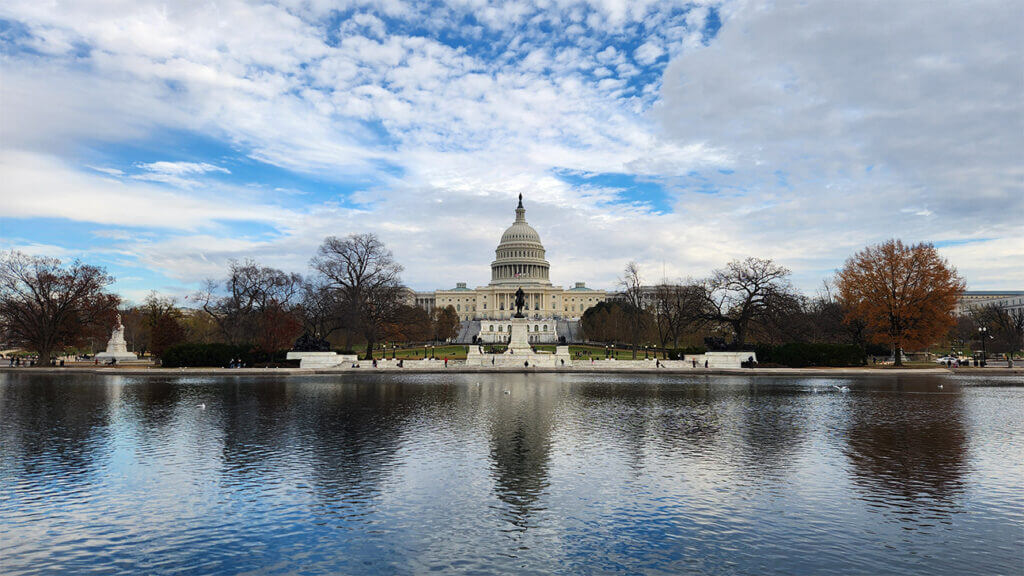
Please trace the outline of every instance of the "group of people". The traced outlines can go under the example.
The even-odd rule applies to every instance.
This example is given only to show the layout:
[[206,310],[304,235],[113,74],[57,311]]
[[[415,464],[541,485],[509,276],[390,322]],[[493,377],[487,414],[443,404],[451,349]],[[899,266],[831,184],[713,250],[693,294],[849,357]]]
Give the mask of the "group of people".
[[230,362],[228,366],[229,369],[244,368],[245,366],[244,362],[239,358],[233,358]]

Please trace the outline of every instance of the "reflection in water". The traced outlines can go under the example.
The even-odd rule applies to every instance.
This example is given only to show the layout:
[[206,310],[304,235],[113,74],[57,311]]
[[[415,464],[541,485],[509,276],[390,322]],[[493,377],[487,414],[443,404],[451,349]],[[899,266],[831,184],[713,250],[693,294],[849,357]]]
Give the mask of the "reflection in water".
[[529,527],[530,516],[548,485],[548,463],[551,446],[550,440],[552,417],[558,397],[557,388],[529,382],[522,376],[513,376],[506,386],[490,386],[485,392],[485,401],[493,406],[489,426],[491,467],[494,479],[496,496],[509,507],[512,524],[521,529]]
[[9,574],[59,573],[158,574],[182,571],[207,574],[378,573],[468,572],[497,574],[563,571],[586,573],[1006,573],[1019,571],[1024,504],[1024,387],[982,387],[976,378],[852,379],[849,393],[830,392],[834,379],[593,375],[368,375],[295,378],[146,378],[48,375],[0,372],[0,573]]
[[895,382],[891,386],[891,392],[878,394],[852,404],[849,411],[847,455],[853,467],[853,478],[871,501],[883,503],[902,502],[911,507],[910,512],[933,511],[946,511],[964,489],[964,478],[967,472],[967,433],[964,421],[963,395],[955,391],[939,393],[936,382],[929,380]]
[[66,472],[66,482],[86,482],[90,472],[102,458],[100,454],[109,422],[108,404],[119,388],[117,381],[108,386],[101,385],[92,377],[86,386],[68,387],[70,378],[31,379],[19,376],[9,377],[16,385],[3,386],[3,411],[0,415],[0,471],[22,470],[27,477],[44,479]]

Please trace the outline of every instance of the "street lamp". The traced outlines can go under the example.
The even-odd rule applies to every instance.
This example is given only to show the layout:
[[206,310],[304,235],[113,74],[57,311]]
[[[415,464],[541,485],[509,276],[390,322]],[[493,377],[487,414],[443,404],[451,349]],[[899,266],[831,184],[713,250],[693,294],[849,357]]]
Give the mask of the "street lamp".
[[644,347],[645,355],[645,360],[649,359],[648,355],[649,349],[649,345],[645,345]]
[[986,351],[986,343],[988,328],[984,326],[979,327],[979,332],[981,336],[983,351],[981,362],[981,367],[985,367],[987,354]]
[[607,344],[605,347],[605,359],[608,359],[610,356],[609,347]]
[[427,359],[427,353],[428,345],[425,344],[424,347],[424,359]]

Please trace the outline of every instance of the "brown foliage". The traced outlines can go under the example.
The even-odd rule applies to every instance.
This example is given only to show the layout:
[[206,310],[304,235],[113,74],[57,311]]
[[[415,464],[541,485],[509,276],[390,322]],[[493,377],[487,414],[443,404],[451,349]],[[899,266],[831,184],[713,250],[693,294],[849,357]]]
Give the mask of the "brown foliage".
[[158,316],[154,324],[151,329],[150,338],[150,352],[160,358],[167,349],[177,344],[184,342],[186,337],[185,329],[174,314],[169,313]]
[[890,343],[896,352],[895,361],[900,364],[903,349],[918,349],[928,346],[943,336],[955,324],[954,311],[957,300],[965,287],[963,280],[930,243],[905,246],[900,240],[890,240],[881,244],[868,247],[849,258],[836,277],[840,298],[846,309],[846,322],[863,321],[876,343]]
[[279,351],[289,349],[301,332],[303,326],[296,314],[275,304],[263,308],[258,314],[258,332],[255,342],[258,348],[266,354],[272,354]]
[[434,308],[433,317],[434,339],[438,341],[444,341],[457,335],[460,322],[458,314],[453,306],[449,305],[443,308]]
[[113,324],[120,298],[105,291],[114,280],[104,269],[75,261],[64,267],[58,259],[31,256],[13,251],[0,255],[0,324],[10,339],[36,351],[43,365],[48,364],[52,354],[65,346],[79,345],[88,337],[109,336],[109,329]]
[[422,308],[416,306],[402,305],[397,308],[393,322],[388,323],[385,333],[385,338],[392,342],[421,342],[431,339],[433,332],[432,322],[429,314]]

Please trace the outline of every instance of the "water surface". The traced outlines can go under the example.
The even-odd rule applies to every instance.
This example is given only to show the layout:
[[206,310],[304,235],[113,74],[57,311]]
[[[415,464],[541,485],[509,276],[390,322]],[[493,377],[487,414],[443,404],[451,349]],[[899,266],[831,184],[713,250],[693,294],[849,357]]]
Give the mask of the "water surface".
[[815,574],[987,574],[1024,572],[1024,390],[1021,377],[880,377],[851,379],[567,374],[357,375],[273,378],[48,375],[0,373],[0,571],[4,574],[332,574],[452,572],[492,573]]

